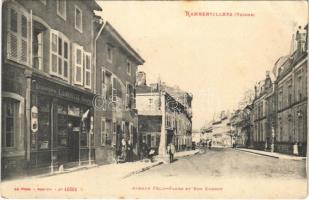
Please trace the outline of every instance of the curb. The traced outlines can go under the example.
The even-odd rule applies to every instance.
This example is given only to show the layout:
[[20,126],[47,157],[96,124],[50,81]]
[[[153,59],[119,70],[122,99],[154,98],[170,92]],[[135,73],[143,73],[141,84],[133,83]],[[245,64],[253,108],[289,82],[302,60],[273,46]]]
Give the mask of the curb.
[[233,149],[235,150],[249,153],[253,154],[260,155],[264,156],[269,157],[280,159],[289,160],[293,160],[297,161],[306,160],[306,158],[298,157],[300,158],[286,158],[278,156],[265,154],[257,152],[247,151],[242,149],[242,150],[235,148],[237,149]]
[[195,155],[199,153],[199,151],[195,152],[195,153],[182,156],[175,156],[175,158],[179,158],[191,156]]
[[79,168],[73,169],[68,169],[61,172],[55,172],[51,174],[45,174],[34,176],[31,177],[37,178],[41,178],[53,176],[65,174],[79,171],[90,169],[95,168],[100,166],[98,165],[94,165],[92,166],[84,166]]
[[127,174],[128,175],[123,176],[122,179],[124,179],[136,174],[143,172],[152,168],[160,165],[164,163],[161,161],[159,162],[154,164],[146,167],[144,167],[141,169],[136,170]]

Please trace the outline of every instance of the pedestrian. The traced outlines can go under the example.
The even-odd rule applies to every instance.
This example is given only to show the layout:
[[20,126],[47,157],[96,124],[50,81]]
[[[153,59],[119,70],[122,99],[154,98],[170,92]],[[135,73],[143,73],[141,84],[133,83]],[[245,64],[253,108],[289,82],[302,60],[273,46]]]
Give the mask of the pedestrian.
[[170,163],[172,163],[174,159],[174,155],[176,150],[175,151],[175,147],[171,141],[167,147],[167,151],[169,155],[169,159]]
[[140,159],[142,160],[146,157],[147,153],[147,143],[146,145],[145,140],[142,140],[141,148],[140,155]]
[[208,145],[209,147],[210,150],[212,145],[212,140],[210,140]]
[[128,140],[127,149],[127,161],[129,162],[133,162],[133,146],[131,140]]
[[127,159],[126,157],[127,155],[127,144],[124,138],[121,140],[121,159],[124,163]]

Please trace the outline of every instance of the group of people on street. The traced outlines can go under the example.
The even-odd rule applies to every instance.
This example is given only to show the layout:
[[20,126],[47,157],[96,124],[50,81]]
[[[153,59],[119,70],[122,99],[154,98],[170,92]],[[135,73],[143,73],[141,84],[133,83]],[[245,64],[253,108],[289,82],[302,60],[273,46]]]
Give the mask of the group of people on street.
[[[118,158],[117,162],[133,162],[133,145],[131,141],[131,140],[126,141],[124,138],[121,141],[120,150],[118,153]],[[144,140],[143,141],[141,145],[140,158],[142,160],[146,158],[150,159],[151,162],[153,162],[153,158],[156,152],[154,149],[148,147]],[[169,160],[171,164],[174,160],[174,156],[176,152],[176,150],[175,146],[172,142],[167,145],[167,153],[169,156]]]
[[132,140],[125,141],[127,140],[123,139],[121,141],[121,148],[120,155],[118,159],[119,162],[133,162],[133,145],[131,141]]

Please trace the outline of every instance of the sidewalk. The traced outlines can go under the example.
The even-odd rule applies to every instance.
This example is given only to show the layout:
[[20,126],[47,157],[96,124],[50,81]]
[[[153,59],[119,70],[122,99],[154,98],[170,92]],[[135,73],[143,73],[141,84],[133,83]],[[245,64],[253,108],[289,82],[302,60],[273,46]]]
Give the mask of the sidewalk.
[[[163,164],[163,161],[159,160],[152,162],[148,159],[143,159],[145,160],[139,161],[122,163],[116,164],[116,163],[104,165],[99,165],[95,164],[89,165],[83,165],[75,167],[65,169],[62,171],[57,171],[51,174],[52,173],[43,174],[35,176],[25,177],[20,179],[6,180],[1,184],[22,181],[26,181],[30,179],[40,179],[51,178],[51,179],[64,176],[77,177],[82,174],[84,175],[89,174],[99,174],[105,177],[109,177],[114,180],[120,180],[147,170],[157,166]],[[175,158],[178,158],[196,154],[200,151],[195,149],[194,151],[190,151],[178,152],[175,154]]]
[[255,154],[267,156],[280,159],[297,160],[306,160],[306,157],[302,157],[290,155],[283,154],[275,152],[269,152],[258,150],[249,149],[243,148],[237,148],[234,150],[242,151]]

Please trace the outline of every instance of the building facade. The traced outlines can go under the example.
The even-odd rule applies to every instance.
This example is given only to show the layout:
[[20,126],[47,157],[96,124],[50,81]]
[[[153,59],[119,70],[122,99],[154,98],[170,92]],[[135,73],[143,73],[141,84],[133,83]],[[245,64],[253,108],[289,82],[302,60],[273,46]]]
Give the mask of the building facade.
[[[94,94],[93,64],[94,56],[94,10],[102,10],[94,1],[58,1],[45,0],[31,1],[8,0],[3,3],[2,44],[2,134],[2,178],[6,178],[12,175],[24,175],[25,171],[31,173],[32,170],[47,169],[52,171],[62,165],[81,162],[89,159],[90,144],[88,134],[92,127],[91,122],[93,116],[92,101]],[[92,151],[92,161],[95,155]]]
[[96,40],[96,94],[94,110],[95,117],[94,122],[94,130],[97,134],[95,135],[96,161],[98,163],[109,163],[114,162],[116,156],[120,154],[121,140],[125,139],[128,143],[129,139],[132,142],[134,158],[138,159],[138,148],[137,115],[135,96],[136,74],[138,66],[144,63],[144,61],[141,57],[122,37],[112,26],[109,22],[97,23],[98,36]]
[[266,72],[265,80],[259,82],[255,87],[255,97],[253,101],[253,140],[253,144],[255,148],[263,150],[270,150],[271,146],[274,141],[274,115],[275,109],[274,111],[275,106],[274,97],[274,86],[270,76],[269,72]]
[[297,47],[293,54],[279,67],[276,83],[276,99],[277,103],[276,108],[277,112],[276,125],[275,148],[276,151],[289,154],[296,154],[304,156],[306,155],[307,137],[307,75],[307,51],[308,25],[303,29],[298,30],[296,34],[296,39]]
[[192,116],[191,107],[192,95],[187,93],[182,100],[168,87],[164,84],[158,83],[147,86],[144,72],[139,72],[139,76],[142,80],[138,80],[139,85],[137,87],[136,99],[138,112],[139,133],[141,137],[141,142],[144,140],[148,147],[156,149],[160,155],[166,155],[166,147],[170,142],[174,143],[177,151],[188,149],[192,148]]

